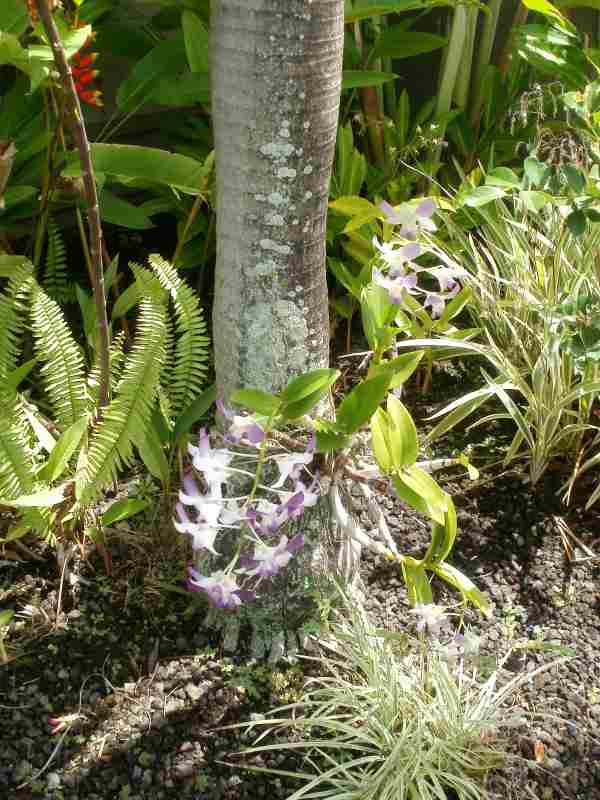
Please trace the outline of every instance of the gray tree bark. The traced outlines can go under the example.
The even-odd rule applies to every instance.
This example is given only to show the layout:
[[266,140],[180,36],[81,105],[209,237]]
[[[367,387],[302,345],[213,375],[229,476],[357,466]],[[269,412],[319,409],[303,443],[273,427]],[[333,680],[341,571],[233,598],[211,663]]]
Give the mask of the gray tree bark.
[[225,402],[238,387],[278,391],[296,374],[328,365],[329,335],[325,256],[325,230],[329,182],[338,120],[343,43],[343,0],[213,0],[211,15],[212,108],[216,159],[217,259],[213,323],[218,394]]

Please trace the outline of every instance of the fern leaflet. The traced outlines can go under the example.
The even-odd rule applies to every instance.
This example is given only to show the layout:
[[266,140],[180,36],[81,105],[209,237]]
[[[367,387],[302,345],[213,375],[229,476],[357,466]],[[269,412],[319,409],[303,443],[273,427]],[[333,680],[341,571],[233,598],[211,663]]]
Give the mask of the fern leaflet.
[[135,340],[127,359],[113,400],[103,412],[103,417],[92,434],[86,461],[76,479],[76,495],[81,503],[88,503],[96,497],[106,485],[115,480],[119,469],[132,461],[134,441],[143,437],[149,422],[156,399],[160,373],[164,360],[165,320],[166,310],[161,298],[151,294],[142,301]]
[[176,331],[175,358],[167,389],[170,397],[173,414],[177,417],[201,393],[206,373],[208,338],[206,334],[206,325],[197,295],[179,276],[176,269],[160,256],[155,254],[149,256],[149,262],[161,285],[169,293],[175,309]]
[[74,292],[68,281],[68,269],[65,246],[61,231],[58,225],[50,220],[47,231],[47,246],[43,286],[48,295],[61,304],[74,300]]
[[0,381],[3,383],[9,373],[16,369],[21,344],[24,321],[25,306],[23,301],[29,292],[34,281],[32,264],[23,258],[23,263],[12,270],[6,289],[0,295]]
[[37,285],[32,293],[32,328],[39,356],[45,363],[41,370],[47,391],[55,413],[55,419],[61,429],[66,428],[78,419],[86,410],[87,400],[82,353],[71,334],[60,307]]

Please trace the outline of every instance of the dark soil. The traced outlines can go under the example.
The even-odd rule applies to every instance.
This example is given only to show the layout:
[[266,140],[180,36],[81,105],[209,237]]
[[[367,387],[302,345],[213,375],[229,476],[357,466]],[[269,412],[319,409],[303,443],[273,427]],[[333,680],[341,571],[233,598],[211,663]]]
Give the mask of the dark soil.
[[[206,607],[179,591],[185,552],[171,541],[166,520],[161,541],[154,532],[118,530],[109,544],[114,568],[109,577],[97,553],[82,564],[82,581],[73,592],[64,587],[61,616],[56,614],[60,577],[51,551],[41,552],[43,560],[11,560],[0,554],[0,607],[23,613],[12,625],[7,643],[12,660],[0,670],[0,797],[111,800],[190,798],[203,800],[288,797],[293,788],[279,779],[228,767],[230,755],[252,740],[244,732],[218,729],[295,699],[303,680],[299,667],[283,664],[277,669],[222,655],[220,637],[201,626]],[[514,647],[506,669],[522,675],[570,650],[576,657],[529,680],[514,701],[535,716],[526,730],[515,732],[513,754],[520,757],[490,781],[489,789],[496,799],[600,800],[600,562],[587,557],[573,539],[564,540],[559,519],[592,551],[600,552],[600,511],[583,512],[576,503],[566,510],[555,497],[560,480],[552,474],[534,490],[515,472],[492,478],[488,472],[477,482],[456,478],[456,472],[441,479],[458,507],[460,533],[451,560],[490,595],[495,611],[490,622],[470,610],[465,619],[481,639],[481,668]],[[373,619],[389,628],[402,629],[408,623],[406,596],[400,573],[378,558],[365,557],[363,578]],[[401,552],[421,556],[428,542],[429,524],[390,496],[384,499],[388,522]],[[50,718],[64,717],[68,730],[51,735]],[[285,755],[269,759],[270,766],[287,766]],[[457,597],[440,589],[440,602],[456,602]],[[494,441],[475,451],[489,457]]]

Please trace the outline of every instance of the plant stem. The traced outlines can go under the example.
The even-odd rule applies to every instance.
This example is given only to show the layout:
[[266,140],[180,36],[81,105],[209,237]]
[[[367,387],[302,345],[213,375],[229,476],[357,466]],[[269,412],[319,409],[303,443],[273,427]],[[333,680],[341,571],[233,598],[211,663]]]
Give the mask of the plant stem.
[[180,256],[187,239],[189,231],[196,218],[202,203],[205,199],[201,194],[198,194],[187,217],[181,234],[178,240],[172,259],[173,266],[176,266],[177,261]]
[[108,405],[110,373],[109,339],[102,257],[102,232],[97,194],[90,149],[82,113],[71,70],[56,26],[48,5],[48,0],[35,0],[40,19],[46,32],[61,79],[65,95],[65,102],[67,117],[79,155],[87,209],[92,273],[91,277],[99,330],[99,353],[100,369],[99,408]]
[[499,17],[502,0],[490,0],[487,6],[488,12],[484,17],[484,21],[478,48],[478,56],[473,78],[473,91],[471,99],[471,107],[470,120],[473,128],[478,130],[484,97],[484,89],[486,73],[490,63]]

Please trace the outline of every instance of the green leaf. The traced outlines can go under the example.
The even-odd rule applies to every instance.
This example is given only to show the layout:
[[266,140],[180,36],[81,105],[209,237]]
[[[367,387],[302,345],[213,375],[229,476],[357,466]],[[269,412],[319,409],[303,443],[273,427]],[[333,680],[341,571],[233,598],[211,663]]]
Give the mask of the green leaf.
[[339,198],[333,202],[329,203],[329,207],[333,210],[349,217],[359,216],[360,217],[367,216],[384,218],[384,214],[372,203],[368,200],[364,198],[356,196],[346,196]]
[[480,591],[470,579],[457,569],[446,563],[442,563],[432,567],[432,571],[439,577],[454,588],[461,592],[464,598],[472,603],[487,617],[491,617],[491,610],[488,598],[484,593]]
[[176,441],[184,434],[190,431],[193,425],[204,416],[215,401],[216,397],[216,384],[212,384],[183,411],[176,421],[173,432],[173,439]]
[[187,58],[182,34],[175,39],[163,41],[154,48],[136,64],[128,76],[120,83],[116,99],[118,109],[123,113],[130,112],[138,108],[148,101],[160,81],[164,78],[176,79],[178,73],[187,67]]
[[383,29],[370,54],[370,58],[389,57],[396,59],[407,58],[430,52],[445,46],[448,42],[448,38],[430,33],[407,31],[403,25],[392,25]]
[[254,412],[267,416],[277,413],[281,405],[281,401],[279,397],[267,392],[255,389],[242,389],[235,392],[231,397],[231,401],[235,404],[240,405]]
[[351,438],[342,433],[329,430],[316,430],[316,448],[317,452],[330,452],[348,447],[351,442]]
[[562,15],[558,8],[547,0],[522,0],[524,6],[530,9],[554,20],[565,27],[573,28],[572,24]]
[[209,36],[208,31],[202,20],[192,11],[188,10],[184,10],[182,14],[182,26],[186,53],[189,66],[192,73],[207,73],[209,70]]
[[456,538],[457,530],[457,520],[455,507],[451,497],[448,502],[448,510],[446,511],[444,524],[433,522],[432,537],[431,542],[427,552],[423,560],[427,566],[436,565],[436,566],[445,561],[452,549]]
[[583,194],[586,188],[586,179],[584,174],[577,168],[569,164],[565,164],[560,168],[567,181],[569,186],[576,195]]
[[472,296],[472,289],[469,287],[464,287],[450,302],[446,304],[444,311],[438,321],[438,324],[441,328],[449,322],[461,312]]
[[297,402],[317,392],[321,392],[323,396],[335,382],[338,378],[340,374],[338,370],[324,368],[320,368],[309,372],[291,380],[280,396],[281,400],[284,405]]
[[111,223],[132,229],[141,230],[153,227],[153,223],[149,217],[139,208],[125,200],[113,194],[104,187],[99,195],[99,200],[100,214],[103,221]]
[[151,92],[149,96],[149,101],[160,105],[181,107],[198,103],[207,103],[210,99],[210,78],[208,73],[183,73],[175,80],[171,78],[161,80]]
[[77,449],[84,434],[87,428],[88,422],[87,417],[81,417],[65,430],[56,443],[47,462],[43,466],[38,473],[38,478],[45,482],[51,483],[58,479],[64,472],[71,458]]
[[418,351],[413,353],[407,353],[390,360],[385,360],[376,365],[370,367],[368,377],[373,377],[384,372],[390,374],[391,378],[389,389],[397,388],[404,384],[415,371],[425,354],[425,351]]
[[392,423],[389,434],[392,457],[395,468],[399,469],[416,461],[418,455],[419,445],[416,427],[410,413],[398,398],[391,394],[387,397],[387,409],[389,418]]
[[164,487],[168,486],[170,477],[170,470],[169,463],[163,448],[163,442],[160,433],[154,423],[154,419],[152,417],[147,424],[145,430],[138,435],[133,436],[133,440],[136,447],[144,464],[152,476],[161,482]]
[[101,515],[101,525],[108,526],[131,517],[145,510],[150,505],[147,500],[132,498],[127,498],[115,502]]
[[359,280],[348,269],[341,260],[333,258],[327,258],[327,265],[330,271],[334,274],[337,279],[356,299],[360,300],[360,295],[362,286]]
[[585,233],[587,226],[587,220],[585,214],[580,210],[574,210],[569,214],[565,220],[566,224],[573,236],[577,237],[582,235]]
[[325,392],[318,390],[298,401],[287,404],[281,409],[280,414],[284,420],[295,420],[309,413],[319,402],[323,397]]
[[0,628],[5,627],[9,625],[14,615],[14,613],[11,609],[7,609],[0,612]]
[[419,0],[387,0],[387,2],[369,2],[346,0],[345,5],[345,12],[344,23],[347,25],[359,21],[383,15],[398,13],[409,10],[423,9],[423,3]]
[[343,400],[337,412],[336,421],[337,427],[349,434],[357,431],[364,424],[370,420],[387,394],[390,380],[390,375],[386,373],[382,374],[360,382]]
[[418,561],[411,557],[405,557],[402,562],[402,571],[407,590],[409,603],[411,607],[421,604],[428,604],[433,602],[433,596],[429,580],[425,569],[422,562]]
[[28,508],[32,507],[43,508],[51,507],[62,503],[65,499],[64,493],[66,487],[63,485],[53,489],[42,490],[28,495],[22,495],[12,500],[1,498],[0,503],[7,506],[17,508]]
[[2,388],[10,393],[16,390],[21,383],[31,371],[37,362],[37,358],[33,358],[12,371],[7,375]]
[[486,185],[495,186],[502,188],[519,188],[520,184],[520,179],[512,169],[505,167],[498,167],[487,173],[485,181]]
[[394,466],[391,449],[390,440],[390,422],[386,413],[379,407],[372,417],[370,423],[373,453],[382,473],[389,474],[392,472]]
[[405,485],[423,500],[427,508],[426,513],[436,522],[444,525],[445,517],[450,499],[448,494],[442,490],[434,479],[426,472],[414,464],[402,471],[401,478]]
[[379,86],[398,77],[396,74],[392,73],[377,72],[368,70],[363,71],[344,70],[342,78],[342,90],[374,86]]
[[2,0],[0,7],[0,31],[17,37],[21,36],[30,24],[26,4],[23,0]]
[[532,156],[530,156],[524,160],[524,171],[532,186],[538,187],[544,183],[550,172],[549,166]]
[[526,209],[534,213],[539,213],[548,203],[552,202],[552,196],[545,192],[537,191],[524,190],[519,193],[520,200],[525,204]]
[[[154,148],[128,145],[106,144],[92,144],[90,148],[94,167],[97,175],[109,175],[167,185],[183,192],[194,195],[202,191],[204,184],[204,167],[202,163],[186,156]],[[77,152],[69,153],[67,167],[63,173],[66,177],[80,177],[81,169]]]
[[463,197],[463,204],[472,207],[477,208],[488,204],[496,200],[501,199],[506,196],[505,191],[499,187],[495,186],[480,186],[472,190]]

